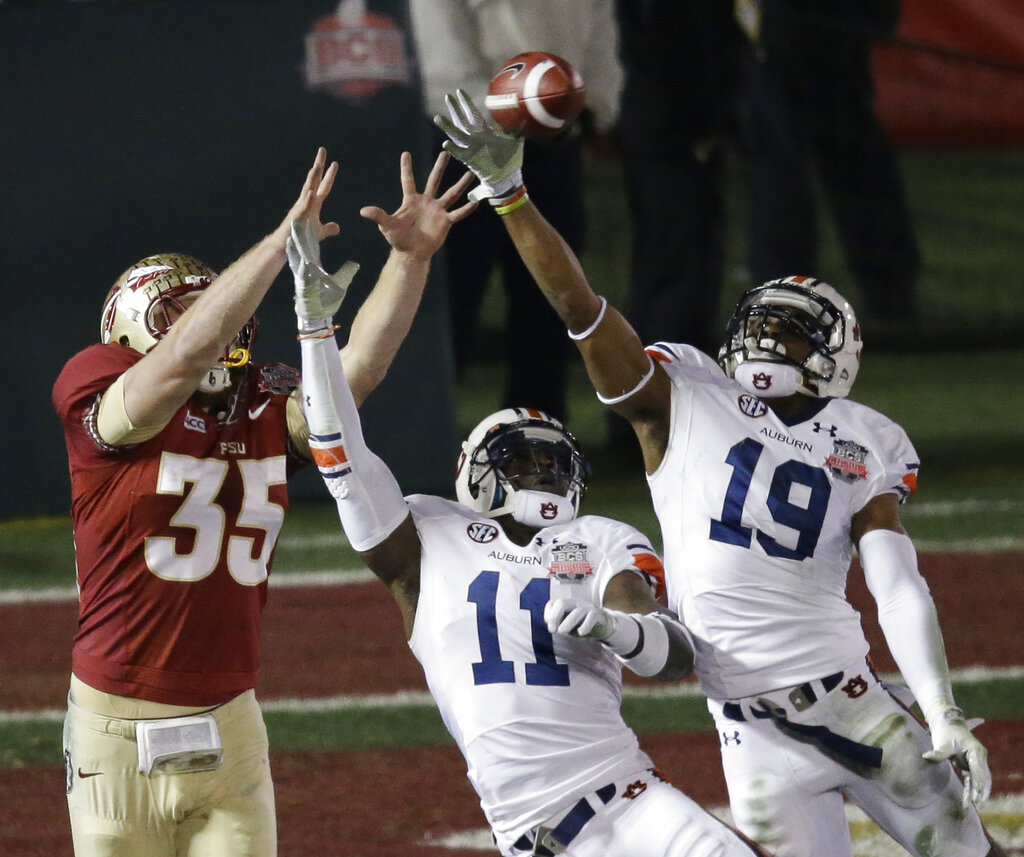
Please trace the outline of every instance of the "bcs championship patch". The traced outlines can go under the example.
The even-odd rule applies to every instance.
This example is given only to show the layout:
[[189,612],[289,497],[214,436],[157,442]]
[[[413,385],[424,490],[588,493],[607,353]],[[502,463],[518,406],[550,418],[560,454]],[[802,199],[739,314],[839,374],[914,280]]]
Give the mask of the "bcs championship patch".
[[845,482],[852,483],[860,479],[866,479],[868,472],[864,462],[869,452],[868,449],[852,441],[838,439],[833,442],[833,452],[825,459],[825,465],[837,479]]
[[551,575],[559,580],[572,581],[578,581],[586,579],[594,573],[593,567],[588,560],[588,549],[586,545],[581,543],[569,543],[565,544],[556,544],[551,547],[552,560],[549,570]]

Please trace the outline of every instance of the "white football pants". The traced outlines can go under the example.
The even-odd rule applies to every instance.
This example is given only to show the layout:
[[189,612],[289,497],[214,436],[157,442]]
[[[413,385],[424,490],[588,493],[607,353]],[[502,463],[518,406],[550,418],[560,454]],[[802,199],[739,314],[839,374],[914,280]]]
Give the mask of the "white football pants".
[[838,687],[801,712],[788,703],[790,688],[763,695],[782,708],[793,723],[825,727],[854,741],[883,749],[881,769],[846,764],[826,754],[816,742],[789,737],[772,719],[753,719],[749,715],[754,698],[739,701],[748,718],[741,722],[724,716],[722,702],[708,701],[716,722],[733,818],[737,827],[777,857],[852,857],[851,837],[844,811],[844,797],[861,809],[915,857],[985,857],[990,847],[976,808],[961,810],[962,784],[949,762],[933,763],[920,758],[932,746],[925,728],[882,686],[867,668],[848,670]]

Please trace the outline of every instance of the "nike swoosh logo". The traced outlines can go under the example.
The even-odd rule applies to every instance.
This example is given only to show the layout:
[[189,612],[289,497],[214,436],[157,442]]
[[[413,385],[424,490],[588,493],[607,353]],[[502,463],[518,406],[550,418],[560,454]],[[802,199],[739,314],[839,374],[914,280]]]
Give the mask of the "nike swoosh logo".
[[78,776],[83,779],[97,776],[102,774],[104,772],[98,772],[84,773],[79,767],[78,772]]
[[254,409],[252,408],[248,409],[249,418],[252,420],[256,420],[262,413],[271,401],[268,399]]

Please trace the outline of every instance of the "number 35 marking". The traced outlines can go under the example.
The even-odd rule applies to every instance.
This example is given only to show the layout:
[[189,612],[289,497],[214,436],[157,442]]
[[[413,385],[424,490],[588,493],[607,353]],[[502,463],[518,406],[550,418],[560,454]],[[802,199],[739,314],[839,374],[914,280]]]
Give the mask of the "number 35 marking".
[[[831,485],[824,471],[800,461],[790,460],[778,465],[772,478],[767,498],[767,505],[773,520],[798,532],[796,548],[792,549],[779,544],[773,537],[762,531],[757,531],[756,536],[760,545],[769,556],[803,560],[812,556],[819,540],[831,492]],[[752,545],[752,528],[741,526],[742,515],[754,472],[764,448],[763,444],[750,437],[732,446],[725,461],[734,469],[727,489],[720,520],[711,519],[709,536],[712,540],[747,548]],[[789,499],[793,484],[806,486],[810,491],[806,507],[795,504]]]
[[[185,498],[169,523],[173,526],[188,528],[195,531],[194,547],[188,554],[178,554],[177,538],[162,536],[147,537],[145,541],[145,558],[149,570],[162,579],[180,581],[197,581],[209,576],[217,566],[224,550],[227,512],[213,501],[227,477],[230,462],[217,459],[200,459],[165,452],[161,458],[156,493],[180,496]],[[252,559],[253,538],[234,534],[226,539],[227,567],[233,578],[242,585],[257,585],[268,577],[267,564],[284,521],[284,508],[269,500],[269,486],[286,483],[286,463],[283,455],[261,460],[237,460],[244,492],[242,506],[235,522],[237,526],[262,530],[266,533],[260,557]]]

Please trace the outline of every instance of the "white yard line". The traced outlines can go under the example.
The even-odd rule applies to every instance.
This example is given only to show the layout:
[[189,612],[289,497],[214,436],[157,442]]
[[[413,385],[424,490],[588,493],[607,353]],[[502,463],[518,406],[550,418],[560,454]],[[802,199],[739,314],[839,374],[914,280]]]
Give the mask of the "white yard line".
[[[279,589],[325,586],[340,586],[364,583],[377,579],[366,567],[353,569],[319,570],[309,570],[277,573],[270,577],[270,588]],[[42,589],[29,588],[0,590],[0,606],[7,604],[20,604],[38,602],[57,602],[76,601],[78,597],[77,587],[54,587]]]
[[[325,697],[309,698],[288,697],[261,701],[261,708],[266,713],[325,713],[364,709],[386,709],[406,707],[434,707],[434,702],[427,691],[401,691],[391,694],[372,694],[366,695],[344,694]],[[979,684],[994,680],[1024,678],[1024,666],[994,667],[976,666],[950,670],[953,682],[959,684]],[[667,686],[626,686],[622,695],[628,699],[653,699],[698,698],[702,696],[699,686],[695,681]],[[64,715],[64,709],[43,709],[34,711],[0,711],[0,723],[61,721]],[[900,680],[895,674],[881,674],[883,680],[892,682]]]
[[[281,571],[270,577],[271,588],[286,588],[351,585],[373,581],[375,576],[365,568],[322,570]],[[927,554],[948,552],[967,553],[1024,551],[1024,536],[1010,535],[963,540],[940,540],[918,539],[915,544],[919,553]],[[75,586],[43,588],[17,588],[0,590],[0,606],[12,604],[64,602],[78,600]],[[1024,510],[1024,502],[967,500],[960,503],[921,504],[925,517],[957,514],[956,509],[967,510],[991,509],[996,510]],[[339,533],[313,537],[312,541],[295,537],[284,541],[293,547],[300,544],[321,546],[330,545],[342,546],[346,544],[344,536]]]

